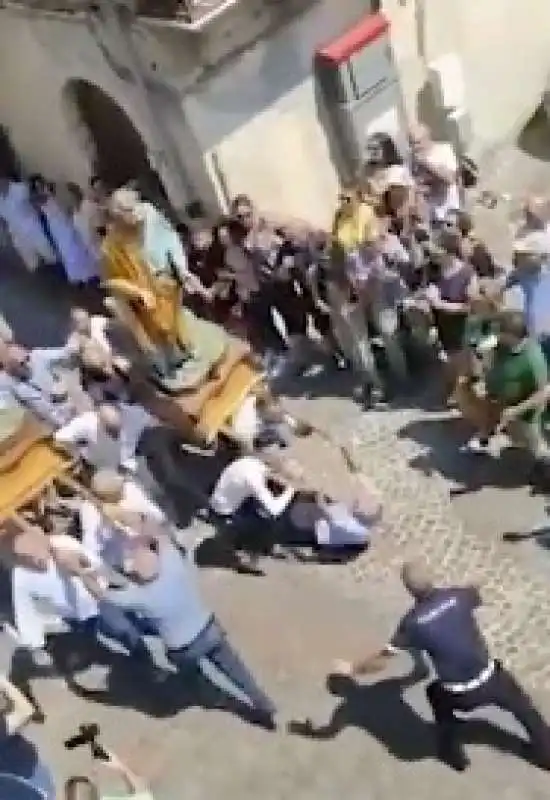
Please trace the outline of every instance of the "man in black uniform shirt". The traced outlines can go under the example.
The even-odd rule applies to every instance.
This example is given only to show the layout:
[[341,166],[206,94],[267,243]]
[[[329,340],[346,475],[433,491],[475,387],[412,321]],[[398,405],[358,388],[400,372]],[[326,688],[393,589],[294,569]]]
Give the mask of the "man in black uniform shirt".
[[499,661],[491,658],[485,641],[479,629],[474,613],[482,601],[479,591],[473,587],[437,588],[431,581],[427,571],[420,563],[407,563],[402,568],[402,581],[414,600],[414,604],[401,620],[389,644],[380,652],[356,663],[338,662],[336,671],[349,676],[376,672],[384,667],[388,659],[401,649],[423,651],[431,661],[437,678],[426,688],[427,697],[434,715],[437,731],[439,758],[457,771],[464,771],[469,765],[469,760],[458,737],[458,727],[454,711],[469,712],[485,706],[496,706],[512,714],[528,734],[536,763],[544,769],[550,770],[550,730],[530,698],[513,676]]

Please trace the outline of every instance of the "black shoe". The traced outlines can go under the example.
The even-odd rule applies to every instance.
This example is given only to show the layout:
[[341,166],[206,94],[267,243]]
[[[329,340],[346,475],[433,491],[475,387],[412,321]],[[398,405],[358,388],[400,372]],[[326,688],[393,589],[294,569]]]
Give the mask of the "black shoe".
[[470,767],[470,760],[464,752],[459,749],[439,747],[438,750],[438,759],[449,767],[458,772],[464,772]]
[[273,732],[278,728],[273,713],[254,710],[250,717],[251,724],[264,729],[269,732]]
[[525,758],[540,769],[549,772],[550,770],[550,752],[541,750],[530,745],[526,746]]
[[32,712],[31,721],[37,724],[44,724],[46,720],[46,716],[43,710],[36,707]]
[[360,395],[360,401],[363,407],[363,409],[367,411],[372,409],[375,407],[377,400],[376,393],[373,387],[367,385],[362,388]]
[[246,556],[239,556],[236,570],[239,574],[243,574],[257,577],[261,577],[265,576],[265,572],[261,568],[259,564],[259,556],[256,554],[250,554]]

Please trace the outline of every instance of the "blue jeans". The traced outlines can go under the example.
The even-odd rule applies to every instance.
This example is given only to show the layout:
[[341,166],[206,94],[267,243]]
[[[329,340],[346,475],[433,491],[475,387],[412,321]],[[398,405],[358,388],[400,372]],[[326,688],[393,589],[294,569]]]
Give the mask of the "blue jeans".
[[180,649],[167,651],[168,658],[182,673],[194,669],[199,669],[212,683],[240,701],[244,698],[253,709],[268,716],[273,716],[276,710],[275,705],[257,684],[253,676],[228,641],[225,632],[213,617],[202,632],[188,645]]
[[157,635],[156,629],[147,621],[132,612],[124,612],[109,605],[105,605],[100,610],[100,615],[81,622],[71,621],[67,623],[73,632],[88,634],[94,637],[101,635],[121,645],[131,653],[144,647],[142,636],[147,635]]

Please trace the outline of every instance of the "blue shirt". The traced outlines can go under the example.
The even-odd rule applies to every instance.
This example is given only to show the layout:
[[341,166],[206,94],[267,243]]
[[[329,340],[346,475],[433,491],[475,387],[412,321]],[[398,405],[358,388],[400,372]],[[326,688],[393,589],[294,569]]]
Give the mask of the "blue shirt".
[[126,588],[109,590],[105,601],[126,610],[138,612],[151,622],[156,629],[167,650],[176,650],[189,646],[206,627],[212,616],[211,612],[205,607],[200,596],[193,563],[181,553],[168,539],[159,541],[159,565],[158,576],[151,581],[143,584],[131,584]]
[[370,531],[370,520],[364,515],[358,512],[353,513],[342,503],[329,503],[321,506],[323,513],[323,518],[318,520],[315,525],[315,534],[317,542],[320,546],[333,548],[350,547],[364,547],[368,543]]
[[529,334],[537,338],[550,335],[550,265],[545,265],[539,270],[532,271],[523,269],[514,270],[507,278],[506,287],[518,286],[524,297],[524,315]]
[[402,649],[411,649],[425,652],[430,657],[435,673],[442,683],[465,683],[474,679],[488,666],[489,658],[487,646],[475,619],[474,612],[481,602],[478,590],[472,587],[434,589],[428,596],[418,601],[402,619],[391,641],[392,646]]

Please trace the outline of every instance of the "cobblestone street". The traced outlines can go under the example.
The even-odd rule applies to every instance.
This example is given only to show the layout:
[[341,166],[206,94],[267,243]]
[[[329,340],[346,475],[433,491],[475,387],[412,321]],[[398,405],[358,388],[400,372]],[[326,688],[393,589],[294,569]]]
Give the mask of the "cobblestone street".
[[[320,381],[315,398],[294,397],[287,402],[348,446],[368,477],[372,478],[384,499],[385,517],[370,551],[351,565],[315,567],[273,561],[266,565],[266,578],[248,578],[215,568],[201,571],[204,588],[236,644],[281,708],[282,728],[273,736],[252,728],[215,706],[207,711],[190,707],[182,686],[149,687],[127,678],[122,665],[111,673],[111,692],[98,703],[68,695],[58,680],[39,681],[38,694],[49,713],[48,725],[35,733],[62,776],[86,768],[83,752],[68,755],[59,744],[83,721],[97,720],[103,727],[105,741],[149,779],[161,800],[228,797],[277,799],[297,796],[333,800],[337,795],[375,800],[402,795],[404,785],[411,800],[423,800],[431,795],[448,800],[463,799],[466,786],[472,800],[498,794],[505,800],[547,797],[548,776],[509,754],[517,751],[517,740],[505,734],[490,734],[481,721],[463,727],[473,765],[467,776],[455,775],[434,761],[429,717],[421,689],[400,679],[411,667],[404,656],[377,686],[367,679],[361,688],[343,684],[343,697],[332,696],[324,686],[333,658],[359,655],[383,643],[407,603],[399,582],[399,567],[405,557],[423,554],[444,582],[479,582],[486,602],[481,621],[498,654],[533,690],[550,711],[550,555],[530,543],[515,548],[502,542],[502,532],[516,528],[527,529],[542,518],[543,502],[529,496],[513,456],[498,465],[480,466],[457,454],[457,446],[466,435],[448,414],[422,410],[428,390],[409,400],[406,407],[363,413],[331,376]],[[63,337],[59,322],[68,304],[53,287],[40,287],[14,267],[2,278],[1,306],[22,339],[34,344],[54,344]],[[513,194],[540,189],[550,176],[548,164],[512,149],[503,153],[495,189]],[[286,734],[283,722],[308,715],[325,723],[337,706],[339,711],[322,742]],[[492,240],[501,238],[508,223],[505,209],[481,213],[480,226]],[[452,498],[450,489],[467,483],[470,492]],[[320,453],[311,465],[318,473],[324,457]],[[508,729],[509,721],[494,717]],[[216,697],[206,702],[218,707]]]

